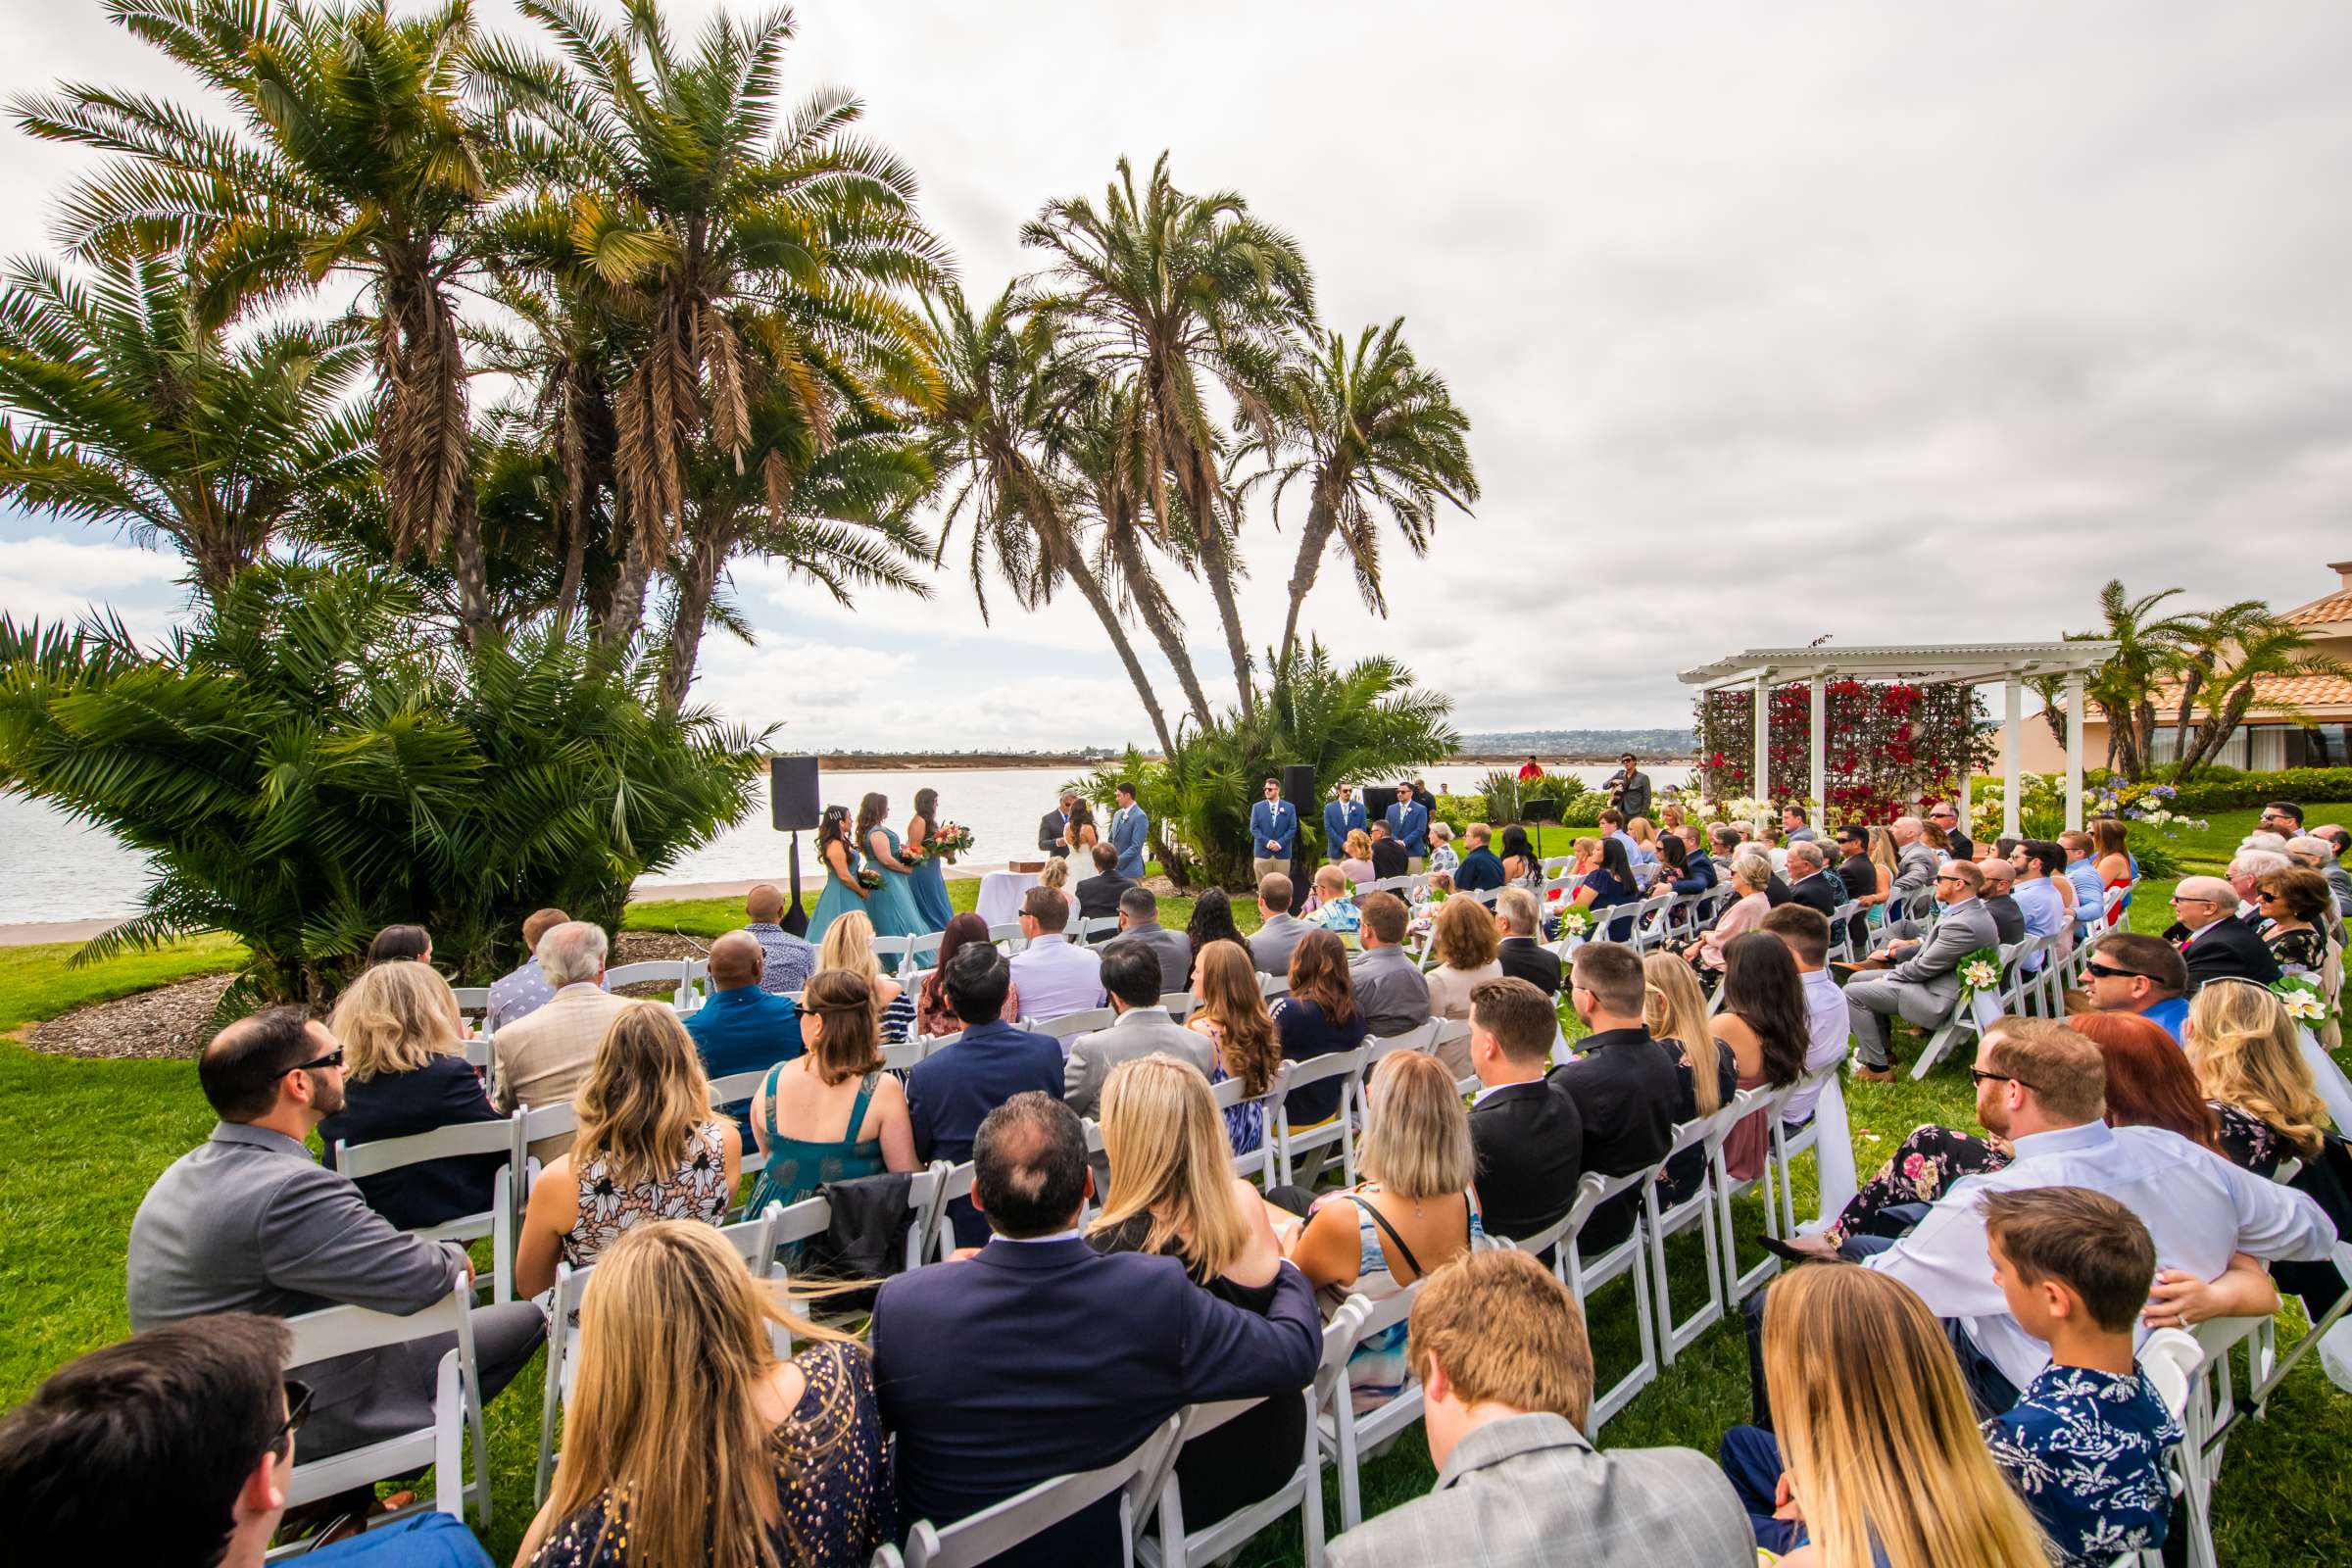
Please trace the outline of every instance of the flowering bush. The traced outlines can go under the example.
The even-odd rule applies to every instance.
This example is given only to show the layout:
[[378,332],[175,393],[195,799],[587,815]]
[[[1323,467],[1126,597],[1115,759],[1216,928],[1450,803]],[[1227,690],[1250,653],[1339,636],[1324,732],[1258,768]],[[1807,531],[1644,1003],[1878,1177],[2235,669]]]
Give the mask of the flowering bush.
[[[1825,687],[1825,805],[1832,821],[1888,822],[1921,798],[1955,794],[1960,773],[1989,766],[1997,747],[1976,689],[1952,684],[1874,683],[1842,678]],[[1706,795],[1749,797],[1769,803],[1803,797],[1810,792],[1810,687],[1791,683],[1769,691],[1768,778],[1752,779],[1754,693],[1744,687],[1708,692],[1698,700],[1697,754]]]

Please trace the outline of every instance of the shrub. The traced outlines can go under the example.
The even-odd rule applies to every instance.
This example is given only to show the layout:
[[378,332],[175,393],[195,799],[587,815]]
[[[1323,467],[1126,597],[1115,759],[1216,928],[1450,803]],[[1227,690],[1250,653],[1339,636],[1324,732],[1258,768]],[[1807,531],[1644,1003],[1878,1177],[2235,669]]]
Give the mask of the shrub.
[[2352,801],[2352,767],[2335,768],[2296,768],[2271,772],[2217,773],[2207,768],[2195,781],[2179,786],[2175,798],[2176,809],[2210,810],[2257,808],[2273,801],[2312,803]]

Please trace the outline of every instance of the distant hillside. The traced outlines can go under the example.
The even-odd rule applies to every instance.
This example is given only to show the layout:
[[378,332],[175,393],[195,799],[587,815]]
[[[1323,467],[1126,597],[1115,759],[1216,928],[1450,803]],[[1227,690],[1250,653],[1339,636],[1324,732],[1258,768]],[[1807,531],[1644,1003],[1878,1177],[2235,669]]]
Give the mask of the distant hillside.
[[1462,756],[1513,755],[1523,757],[1531,752],[1542,757],[1589,757],[1612,759],[1631,749],[1640,758],[1664,760],[1689,758],[1693,748],[1693,732],[1688,727],[1666,729],[1583,729],[1471,733],[1463,736],[1459,751]]

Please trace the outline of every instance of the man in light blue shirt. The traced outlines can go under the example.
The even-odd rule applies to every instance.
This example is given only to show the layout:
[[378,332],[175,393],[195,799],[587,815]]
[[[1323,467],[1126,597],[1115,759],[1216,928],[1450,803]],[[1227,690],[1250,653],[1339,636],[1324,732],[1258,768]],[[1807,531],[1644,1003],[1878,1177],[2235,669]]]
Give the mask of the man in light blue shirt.
[[1117,854],[1116,872],[1133,881],[1141,881],[1146,871],[1146,847],[1150,820],[1136,801],[1135,785],[1123,781],[1116,788],[1117,807],[1111,817],[1110,841]]
[[1296,850],[1298,822],[1296,807],[1282,798],[1280,780],[1269,777],[1263,782],[1263,799],[1252,808],[1250,824],[1252,843],[1252,874],[1259,880],[1271,873],[1290,874]]
[[1396,803],[1388,808],[1385,818],[1393,837],[1396,839],[1407,855],[1409,872],[1421,872],[1428,850],[1429,809],[1416,801],[1410,783],[1397,785]]
[[2076,891],[2076,932],[2078,943],[2087,937],[2092,929],[2104,923],[2104,888],[2098,872],[2092,843],[2087,833],[2081,830],[2070,830],[2061,834],[2058,842],[2066,857],[2065,875]]
[[[2010,861],[2017,875],[2012,897],[2024,918],[2027,937],[2056,936],[2069,924],[2062,893],[2050,877],[2064,870],[2064,852],[2056,844],[2031,840],[2020,843],[2012,852]],[[2038,972],[2047,955],[2037,955],[2026,964],[2027,972]]]
[[[789,997],[769,993],[760,985],[765,958],[758,940],[747,931],[725,933],[713,942],[709,957],[710,994],[705,1004],[681,1019],[711,1081],[762,1069],[805,1054],[799,1011]],[[735,1119],[744,1138],[751,1140],[750,1098],[731,1098],[717,1108]]]
[[1367,829],[1367,817],[1363,804],[1353,798],[1352,786],[1342,782],[1336,787],[1335,798],[1323,808],[1323,826],[1325,838],[1325,858],[1334,862],[1346,858],[1346,839],[1349,833]]

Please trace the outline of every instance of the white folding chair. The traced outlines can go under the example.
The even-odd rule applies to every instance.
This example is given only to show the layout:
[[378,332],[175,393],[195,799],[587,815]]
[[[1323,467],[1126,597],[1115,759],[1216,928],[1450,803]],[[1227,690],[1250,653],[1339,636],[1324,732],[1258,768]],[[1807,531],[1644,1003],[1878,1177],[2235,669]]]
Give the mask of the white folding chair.
[[477,1016],[486,1014],[489,1004],[489,987],[457,987],[453,989],[460,1014]]
[[907,959],[910,964],[925,968],[936,967],[937,955],[944,941],[944,931],[919,934],[907,939]]
[[[1360,1468],[1367,1451],[1375,1451],[1421,1417],[1424,1399],[1420,1383],[1413,1377],[1391,1399],[1367,1411],[1356,1411],[1343,1362],[1343,1375],[1335,1380],[1316,1428],[1323,1452],[1333,1459],[1339,1483],[1343,1531],[1351,1530],[1362,1522]],[[1407,1320],[1424,1281],[1419,1279],[1376,1306],[1360,1295],[1350,1296],[1347,1304],[1359,1307],[1359,1318],[1349,1351]]]
[[1008,955],[1022,952],[1029,944],[1017,921],[993,923],[989,926],[988,935],[992,944],[1004,944]]
[[[1651,1259],[1650,1274],[1657,1304],[1656,1336],[1662,1364],[1671,1366],[1682,1348],[1723,1318],[1725,1310],[1725,1272],[1716,1179],[1723,1141],[1733,1126],[1755,1106],[1736,1097],[1713,1113],[1674,1128],[1669,1153],[1656,1169],[1661,1176],[1676,1154],[1697,1151],[1703,1171],[1693,1192],[1677,1202],[1664,1202],[1657,1179],[1642,1184],[1643,1231]],[[1687,1320],[1678,1324],[1671,1303],[1665,1242],[1672,1236],[1694,1227],[1701,1232],[1706,1259],[1707,1300]]]
[[910,935],[877,936],[872,940],[872,951],[877,960],[883,964],[885,970],[894,974],[905,965],[914,940]]
[[[1447,1047],[1459,1042],[1466,1042],[1469,1035],[1469,1022],[1465,1019],[1446,1019],[1437,1021],[1436,1032],[1426,1049],[1433,1054],[1443,1057]],[[1465,1095],[1475,1094],[1481,1085],[1474,1072],[1457,1079],[1456,1090]]]
[[[1776,1169],[1770,1147],[1755,1178],[1734,1179],[1728,1168],[1728,1140],[1717,1145],[1713,1167],[1722,1241],[1727,1308],[1739,1306],[1750,1293],[1768,1283],[1780,1270],[1780,1259],[1768,1251],[1759,1263],[1743,1272],[1740,1269],[1732,1201],[1761,1186],[1764,1235],[1777,1238],[1783,1234],[1775,1194]],[[1734,1102],[1747,1104],[1747,1114],[1735,1119],[1735,1126],[1745,1121],[1747,1115],[1763,1115],[1769,1128],[1776,1130],[1796,1088],[1793,1084],[1778,1090],[1740,1090]]]
[[1173,1020],[1182,1023],[1190,1018],[1196,1001],[1194,993],[1188,990],[1163,993],[1160,997],[1158,1004],[1169,1013]]
[[[1433,1051],[1443,1020],[1429,1019],[1398,1035],[1388,1037],[1368,1036],[1361,1049],[1363,1058],[1360,1071],[1349,1083],[1347,1106],[1360,1127],[1368,1117],[1367,1086],[1379,1062],[1390,1054],[1405,1052],[1427,1054]],[[1354,1175],[1351,1165],[1348,1173],[1348,1182],[1353,1183]]]
[[1260,974],[1259,979],[1259,986],[1262,996],[1269,1001],[1288,994],[1290,985],[1287,974]]
[[932,1198],[928,1230],[923,1240],[925,1251],[931,1254],[934,1261],[948,1261],[956,1246],[953,1226],[948,1217],[948,1206],[956,1200],[970,1197],[974,1189],[976,1165],[972,1160],[955,1164],[942,1161],[934,1163],[932,1180],[928,1185]]
[[1119,917],[1114,915],[1084,917],[1078,919],[1069,939],[1078,946],[1093,946],[1117,935],[1119,931]]
[[2178,1451],[2188,1534],[2186,1559],[2190,1568],[2217,1568],[2218,1562],[2210,1522],[2212,1491],[2221,1467],[2227,1427],[2234,1405],[2234,1382],[2230,1354],[2241,1342],[2248,1347],[2250,1382],[2260,1382],[2259,1336],[2271,1327],[2271,1318],[2213,1318],[2194,1326],[2192,1333],[2200,1353],[2187,1381],[2187,1395],[2180,1418],[2184,1436]]
[[1023,1027],[1032,1031],[1050,1035],[1064,1045],[1066,1054],[1067,1046],[1079,1035],[1108,1028],[1116,1018],[1113,1010],[1106,1006],[1088,1009],[1042,1020],[1024,1020]]
[[1860,906],[1856,901],[1848,900],[1838,905],[1831,916],[1830,942],[1826,956],[1829,961],[1849,961],[1854,956],[1851,950],[1852,921],[1859,912]]
[[1364,1047],[1288,1063],[1292,1070],[1288,1088],[1291,1093],[1314,1084],[1340,1080],[1336,1112],[1331,1120],[1298,1130],[1292,1128],[1287,1094],[1276,1102],[1275,1125],[1277,1171],[1280,1183],[1291,1184],[1300,1156],[1337,1144],[1341,1151],[1344,1169],[1352,1183],[1354,1166],[1353,1121],[1350,1114],[1351,1081],[1360,1074],[1364,1057]]
[[1291,1062],[1278,1062],[1266,1092],[1256,1097],[1248,1096],[1245,1079],[1229,1077],[1213,1085],[1213,1096],[1221,1111],[1251,1103],[1261,1106],[1261,1131],[1257,1149],[1234,1155],[1235,1172],[1256,1183],[1262,1189],[1274,1184],[1276,1168],[1275,1106],[1289,1086]]
[[1663,944],[1669,933],[1668,915],[1678,897],[1670,891],[1645,898],[1633,908],[1634,923],[1630,944],[1638,953],[1645,953]]
[[[1796,1087],[1818,1086],[1814,1114],[1802,1127],[1790,1132],[1778,1112],[1771,1125],[1771,1167],[1777,1179],[1781,1220],[1779,1235],[1793,1236],[1800,1230],[1793,1207],[1793,1159],[1810,1150],[1817,1152],[1817,1186],[1821,1202],[1817,1221],[1825,1224],[1853,1195],[1852,1165],[1840,1078],[1846,1063],[1842,1058],[1804,1076]],[[1848,1138],[1843,1167],[1847,1180],[1838,1183],[1834,1177],[1831,1146],[1823,1142],[1825,1138]]]
[[931,1038],[919,1035],[902,1042],[881,1046],[881,1053],[885,1069],[896,1072],[909,1071],[929,1054],[937,1045]]
[[511,1300],[515,1209],[498,1200],[501,1188],[512,1189],[514,1168],[522,1157],[516,1117],[449,1125],[423,1133],[352,1146],[337,1140],[329,1152],[329,1164],[353,1181],[394,1170],[450,1157],[500,1155],[503,1159],[483,1196],[487,1205],[479,1211],[408,1232],[424,1240],[456,1242],[463,1245],[487,1236],[494,1239],[493,1299],[501,1304]]
[[[371,1483],[434,1467],[432,1508],[461,1518],[469,1493],[482,1530],[490,1526],[492,1499],[477,1361],[470,1322],[471,1289],[462,1274],[454,1274],[450,1292],[433,1305],[404,1317],[345,1304],[288,1318],[288,1369],[297,1369],[340,1357],[454,1333],[456,1344],[438,1362],[432,1417],[427,1425],[326,1457],[304,1460],[298,1443],[286,1499],[291,1507],[317,1501]],[[421,1503],[370,1521],[376,1525],[421,1510]],[[472,1480],[466,1480],[468,1447]]]
[[1625,1175],[1605,1178],[1592,1171],[1583,1175],[1576,1202],[1569,1215],[1550,1233],[1522,1242],[1523,1249],[1538,1252],[1545,1246],[1555,1247],[1556,1267],[1590,1319],[1589,1299],[1596,1290],[1621,1276],[1629,1276],[1636,1303],[1639,1357],[1636,1366],[1608,1390],[1594,1394],[1588,1436],[1596,1437],[1602,1426],[1659,1375],[1656,1327],[1653,1322],[1643,1205],[1636,1203],[1634,1224],[1627,1238],[1590,1260],[1581,1256],[1577,1239],[1598,1205],[1648,1182],[1656,1175],[1654,1166]]
[[624,964],[608,969],[604,982],[607,990],[616,992],[627,986],[667,981],[672,987],[672,1004],[681,1011],[690,1010],[687,1004],[687,993],[691,975],[691,964],[685,959],[655,959]]
[[1139,1534],[1172,1468],[1183,1413],[1173,1414],[1127,1456],[1097,1470],[1051,1479],[944,1528],[922,1519],[909,1529],[904,1548],[886,1544],[873,1556],[871,1568],[975,1568],[1116,1493],[1124,1549],[1121,1562],[1132,1567]]
[[[1210,1564],[1228,1556],[1290,1510],[1299,1512],[1305,1568],[1320,1568],[1324,1560],[1325,1522],[1322,1503],[1319,1416],[1342,1383],[1348,1358],[1360,1336],[1364,1298],[1352,1296],[1324,1327],[1323,1353],[1313,1380],[1302,1394],[1307,1417],[1301,1463],[1274,1494],[1220,1520],[1188,1526],[1174,1475],[1163,1484],[1158,1502],[1158,1532],[1140,1541],[1137,1555],[1146,1568],[1186,1568],[1193,1563]],[[1241,1399],[1186,1407],[1178,1446],[1206,1435],[1263,1401]]]

